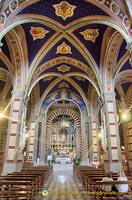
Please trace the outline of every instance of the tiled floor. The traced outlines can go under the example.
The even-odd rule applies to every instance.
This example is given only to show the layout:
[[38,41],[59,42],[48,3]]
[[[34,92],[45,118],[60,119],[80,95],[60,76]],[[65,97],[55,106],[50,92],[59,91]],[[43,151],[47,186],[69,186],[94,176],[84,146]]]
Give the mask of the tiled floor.
[[[53,168],[53,173],[44,184],[39,193],[38,196],[35,197],[34,200],[72,200],[77,199],[75,200],[88,199],[86,200],[91,199],[93,198],[88,198],[88,196],[83,194],[79,194],[85,190],[82,184],[78,178],[74,175],[73,177],[73,166],[71,165],[59,165],[55,164]],[[43,197],[42,195],[42,191],[45,189],[47,189],[49,193],[50,194],[46,197]]]
[[[96,196],[94,199],[94,197],[87,194],[85,194],[82,192],[86,190],[85,189],[83,185],[80,181],[77,176],[73,174],[73,166],[71,165],[54,165],[53,168],[53,172],[43,185],[43,186],[38,194],[34,199],[35,200],[96,200]],[[49,192],[48,196],[44,197],[43,198],[42,192],[45,188]],[[107,200],[111,199],[113,198],[106,197]],[[123,198],[123,200],[127,199],[128,198]],[[122,199],[121,197],[120,199]]]

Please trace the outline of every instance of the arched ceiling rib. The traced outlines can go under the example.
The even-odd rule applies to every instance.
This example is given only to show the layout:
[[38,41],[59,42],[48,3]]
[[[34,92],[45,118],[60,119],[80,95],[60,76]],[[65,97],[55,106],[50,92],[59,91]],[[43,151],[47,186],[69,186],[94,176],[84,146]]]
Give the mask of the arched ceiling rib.
[[[87,101],[89,96],[86,92],[90,92],[90,83],[94,86],[99,96],[103,94],[104,75],[105,67],[108,63],[109,59],[106,55],[107,51],[111,44],[116,39],[116,35],[121,35],[117,46],[112,48],[116,48],[113,60],[113,64],[112,68],[114,73],[111,78],[115,77],[115,84],[120,83],[118,82],[124,83],[127,77],[127,81],[131,81],[131,68],[128,64],[129,53],[126,49],[126,41],[131,42],[132,40],[130,36],[129,28],[124,20],[125,18],[127,23],[127,18],[126,10],[122,7],[121,3],[113,1],[108,5],[108,1],[90,0],[83,1],[79,0],[74,2],[69,0],[69,4],[74,6],[70,17],[64,20],[63,17],[58,15],[53,6],[63,1],[42,0],[24,1],[20,1],[19,0],[19,5],[13,10],[10,16],[7,16],[6,20],[0,28],[0,39],[3,39],[5,46],[7,41],[8,48],[2,47],[0,48],[4,51],[0,53],[1,64],[3,62],[13,74],[15,70],[14,65],[15,55],[12,49],[9,56],[8,47],[10,51],[8,36],[13,33],[16,37],[20,46],[21,57],[24,62],[22,67],[23,71],[23,76],[25,79],[25,98],[31,94],[35,85],[38,84],[40,88],[40,93],[43,93],[43,84],[47,85],[48,87],[44,89],[43,97],[46,98],[47,95],[55,89],[57,90],[59,82],[64,81],[77,88],[84,100],[88,109]],[[71,49],[71,53],[67,53],[65,54],[57,52],[57,48],[65,42]],[[43,37],[35,39],[33,37],[34,33],[39,30],[35,29],[33,34],[31,34],[31,27],[47,31]],[[83,34],[87,30],[94,31],[89,37],[95,34],[97,37],[92,40],[87,40]],[[52,76],[54,78],[47,83],[40,81],[44,78],[48,78]],[[119,10],[119,14],[115,13],[112,7],[113,3]],[[23,33],[22,39],[20,34],[16,34],[16,30],[17,30]],[[61,72],[62,65],[66,65],[65,70]],[[85,83],[87,88],[83,88],[83,78]],[[124,17],[124,18],[121,18],[121,11]],[[10,55],[14,55],[11,61]]]

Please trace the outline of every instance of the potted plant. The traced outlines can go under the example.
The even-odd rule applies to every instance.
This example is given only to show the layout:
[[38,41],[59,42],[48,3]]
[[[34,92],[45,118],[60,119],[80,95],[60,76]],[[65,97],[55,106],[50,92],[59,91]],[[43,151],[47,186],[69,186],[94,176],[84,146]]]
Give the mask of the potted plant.
[[50,162],[52,161],[48,160],[47,162],[50,167]]

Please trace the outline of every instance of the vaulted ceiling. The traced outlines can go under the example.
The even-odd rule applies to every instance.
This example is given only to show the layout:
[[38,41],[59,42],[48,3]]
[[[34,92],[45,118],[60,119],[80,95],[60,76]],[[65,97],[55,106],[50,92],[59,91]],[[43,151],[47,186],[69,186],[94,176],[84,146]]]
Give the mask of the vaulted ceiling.
[[[45,97],[57,91],[61,88],[67,88],[72,92],[85,101],[85,97],[87,98],[92,84],[100,95],[103,91],[103,79],[106,60],[110,62],[107,57],[107,53],[111,44],[118,37],[119,38],[116,42],[116,46],[112,46],[114,64],[112,66],[112,76],[114,80],[114,86],[116,94],[116,98],[120,101],[122,93],[128,98],[128,93],[132,88],[132,68],[130,62],[130,53],[128,48],[126,48],[131,41],[130,20],[131,22],[129,11],[126,4],[122,1],[117,0],[113,1],[109,0],[70,0],[66,1],[54,0],[15,0],[11,1],[4,1],[0,16],[0,37],[2,45],[0,55],[0,91],[7,91],[6,82],[12,82],[8,88],[10,92],[15,75],[15,61],[19,62],[20,58],[23,63],[24,77],[24,88],[28,95],[29,95],[36,84],[41,98],[45,92]],[[16,44],[18,44],[21,55],[16,51]]]

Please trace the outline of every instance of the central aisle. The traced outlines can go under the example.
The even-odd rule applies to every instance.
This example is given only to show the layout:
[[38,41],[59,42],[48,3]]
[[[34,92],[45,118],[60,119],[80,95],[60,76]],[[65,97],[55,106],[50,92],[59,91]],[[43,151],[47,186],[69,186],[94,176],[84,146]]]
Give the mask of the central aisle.
[[[73,165],[71,164],[62,165],[60,164],[55,164],[53,167],[53,174],[51,175],[50,176],[44,184],[39,193],[38,196],[35,197],[34,200],[82,200],[80,199],[87,200],[91,198],[89,196],[84,194],[79,194],[84,191],[85,191],[85,189],[83,185],[80,181],[76,175],[73,175]],[[46,197],[43,197],[41,193],[44,189],[47,189],[49,193],[50,194]]]

